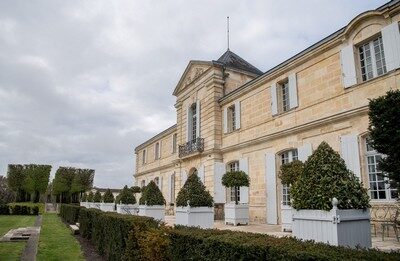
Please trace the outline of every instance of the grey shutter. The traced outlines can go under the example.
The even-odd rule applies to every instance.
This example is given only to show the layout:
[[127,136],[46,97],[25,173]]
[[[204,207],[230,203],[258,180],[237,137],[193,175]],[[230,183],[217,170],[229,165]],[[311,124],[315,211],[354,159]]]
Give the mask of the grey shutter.
[[357,135],[352,134],[350,135],[346,135],[341,137],[341,155],[345,162],[348,169],[352,171],[361,180],[360,165],[358,139]]
[[342,75],[342,79],[344,88],[347,88],[357,83],[356,71],[355,66],[354,52],[353,45],[351,45],[351,44],[347,46],[342,48],[340,54],[341,61]]
[[[248,204],[249,202],[249,187],[240,187],[240,203],[243,203]],[[248,160],[248,158],[243,158],[239,160],[239,168],[240,170],[245,172],[248,176],[249,175]]]
[[228,125],[227,127],[228,123],[228,115],[227,108],[224,108],[223,113],[223,132],[226,133],[228,132],[228,127],[227,129]]
[[388,25],[383,28],[381,32],[382,34],[382,38],[384,49],[385,59],[387,71],[390,71],[400,67],[400,33],[398,21]]
[[203,184],[204,184],[205,180],[205,168],[203,164],[201,164],[198,170],[198,172],[197,172],[200,179]]
[[310,143],[306,143],[302,145],[304,146],[299,147],[298,150],[298,159],[303,162],[305,162],[312,153],[312,147]]
[[201,121],[200,122],[201,113],[200,115],[201,109],[200,104],[200,100],[197,100],[196,103],[196,114],[197,112],[196,121],[196,137],[199,138],[200,138],[200,131],[201,125],[200,127]]
[[225,199],[226,190],[224,186],[222,184],[222,177],[225,173],[225,164],[223,163],[216,162],[214,165],[214,202],[217,203],[225,203],[226,197]]
[[235,104],[235,129],[240,129],[241,125],[241,109],[240,105],[241,105],[240,101],[236,101]]
[[186,140],[187,142],[190,141],[190,106],[188,106],[186,110]]
[[277,205],[276,182],[276,173],[275,158],[275,154],[273,153],[266,153],[265,158],[265,178],[267,203],[266,205],[267,219],[267,223],[270,224],[277,224]]
[[288,79],[289,87],[289,102],[290,108],[294,108],[298,106],[297,86],[297,82],[296,73],[292,73],[294,74],[289,75]]
[[271,88],[271,109],[272,115],[276,115],[278,113],[277,100],[277,91],[276,89],[277,87],[275,82],[274,84],[272,84],[270,88]]
[[186,171],[182,171],[181,174],[181,187],[183,187],[187,179],[187,175]]

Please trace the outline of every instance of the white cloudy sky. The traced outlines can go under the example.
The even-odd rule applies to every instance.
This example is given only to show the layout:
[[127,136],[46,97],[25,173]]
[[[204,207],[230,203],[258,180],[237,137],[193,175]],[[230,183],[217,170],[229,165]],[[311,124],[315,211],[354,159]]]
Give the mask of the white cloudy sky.
[[205,60],[217,59],[226,49],[226,16],[231,16],[231,50],[263,71],[267,70],[345,25],[357,14],[381,6],[385,1],[346,0],[268,1],[188,1],[110,0],[100,1],[28,1],[4,0],[0,3],[0,174],[6,174],[8,163],[43,163],[53,165],[53,171],[60,166],[72,166],[96,169],[95,186],[117,188],[133,182],[134,164],[134,147],[153,135],[175,123],[174,98],[171,93],[190,59]]

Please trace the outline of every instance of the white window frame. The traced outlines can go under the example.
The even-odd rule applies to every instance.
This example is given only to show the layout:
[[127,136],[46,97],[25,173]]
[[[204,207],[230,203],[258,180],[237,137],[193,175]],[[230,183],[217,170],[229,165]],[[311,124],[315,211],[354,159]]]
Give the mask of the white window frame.
[[146,156],[147,153],[145,148],[142,152],[142,165],[145,165],[146,163],[146,158],[147,154]]
[[[226,171],[239,171],[239,161],[230,161],[226,166]],[[228,202],[235,202],[235,189],[233,188],[226,188],[227,203]],[[237,194],[238,202],[240,202],[240,187],[238,187],[237,190]]]
[[[382,176],[378,176],[383,172],[379,170],[378,165],[379,158],[385,157],[372,148],[368,143],[368,138],[366,138],[364,143],[365,147],[365,152],[366,169],[368,178],[369,190],[369,194],[371,201],[378,202],[391,202],[396,201],[397,197],[392,197],[392,192],[397,193],[395,188],[391,188],[389,182],[389,178]],[[385,198],[380,198],[379,192],[385,192]],[[379,189],[379,183],[383,183],[384,188]],[[372,195],[373,192],[377,192],[376,193],[377,198],[373,198]],[[372,189],[372,185],[374,182],[376,186],[376,189]],[[371,176],[373,176],[375,180],[371,180]]]
[[[292,149],[283,152],[279,155],[280,157],[280,163],[281,165],[289,163],[295,160],[298,160],[298,149]],[[286,184],[282,184],[282,205],[286,206],[290,206],[291,205],[290,200],[291,202],[290,195],[290,186]]]
[[175,154],[177,151],[177,133],[176,133],[172,135],[172,154]]
[[160,158],[160,154],[161,156],[160,149],[160,142],[156,142],[155,147],[155,160],[161,159]]
[[[360,70],[361,78],[362,82],[370,80],[386,73],[387,73],[385,54],[382,37],[379,33],[379,35],[368,41],[358,46],[358,51]],[[366,47],[370,48],[369,49],[371,66],[372,71],[367,71],[366,56]],[[381,65],[379,69],[383,72],[378,73],[377,61],[376,57],[379,53]],[[375,41],[378,41],[379,52],[376,52],[374,44],[375,44]],[[368,76],[370,72],[373,76]],[[365,74],[363,73],[363,69],[365,70]]]

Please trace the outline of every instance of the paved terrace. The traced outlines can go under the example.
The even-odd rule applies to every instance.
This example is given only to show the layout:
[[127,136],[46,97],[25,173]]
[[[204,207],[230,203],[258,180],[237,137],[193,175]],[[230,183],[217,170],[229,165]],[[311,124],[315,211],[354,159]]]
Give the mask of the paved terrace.
[[[281,232],[281,225],[272,225],[251,223],[245,226],[239,226],[225,225],[223,221],[214,221],[214,229],[226,230],[239,231],[257,233],[265,234],[278,237],[291,236],[293,235],[289,232]],[[385,237],[384,242],[381,235],[378,231],[377,237],[372,234],[372,247],[384,251],[400,251],[400,243],[396,241],[394,237],[394,233],[395,232],[391,231],[390,237]],[[175,216],[165,216],[165,221],[167,225],[172,226],[175,224]]]

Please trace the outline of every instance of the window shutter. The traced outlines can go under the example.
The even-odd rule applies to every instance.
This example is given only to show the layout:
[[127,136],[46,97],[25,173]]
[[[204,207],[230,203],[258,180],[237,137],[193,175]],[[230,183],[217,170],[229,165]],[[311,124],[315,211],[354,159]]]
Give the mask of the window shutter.
[[226,108],[224,108],[223,113],[223,132],[226,133],[228,132],[227,128],[228,122],[228,109]]
[[341,59],[342,77],[343,84],[344,88],[347,88],[357,83],[355,64],[354,53],[353,45],[349,45],[341,49],[340,55]]
[[200,104],[200,100],[197,100],[196,103],[196,114],[197,112],[196,121],[196,137],[199,138],[200,138],[200,131],[201,125],[200,127],[201,121],[200,122],[201,113],[200,115],[201,109]]
[[187,175],[186,171],[182,171],[181,176],[181,187],[183,187],[187,179]]
[[204,184],[205,180],[205,168],[203,164],[201,164],[198,170],[198,175],[202,183]]
[[190,106],[188,106],[186,110],[186,141],[189,142],[190,140]]
[[[243,203],[248,204],[249,202],[249,187],[240,187],[240,203]],[[248,160],[248,158],[244,158],[239,160],[239,170],[243,171],[248,175],[249,175]]]
[[171,174],[168,179],[168,202],[170,202],[171,204],[172,200],[172,185],[173,181],[172,183],[173,175],[175,174]]
[[381,32],[382,34],[382,40],[383,42],[385,59],[387,71],[390,71],[400,67],[400,33],[398,21],[384,27]]
[[352,171],[361,180],[360,165],[359,152],[358,139],[357,135],[352,134],[350,135],[346,135],[341,137],[341,155],[345,162],[348,169]]
[[241,125],[241,110],[240,103],[241,105],[240,101],[236,101],[235,104],[235,129],[240,129]]
[[266,201],[267,223],[270,224],[277,224],[277,209],[276,178],[275,153],[267,153],[265,156],[265,175],[266,193],[267,203]]
[[225,164],[223,163],[216,162],[214,165],[214,202],[217,203],[225,203],[226,201],[226,195],[225,197],[226,192],[225,188],[222,184],[222,177],[225,173]]
[[271,88],[271,109],[272,115],[276,115],[278,113],[277,100],[277,91],[276,89],[277,87],[275,82],[274,84],[272,84],[270,88]]
[[297,88],[297,82],[296,73],[292,73],[294,74],[289,75],[288,79],[289,87],[289,100],[290,108],[294,108],[298,106]]
[[159,188],[162,193],[163,191],[163,178],[161,175],[159,178]]
[[304,146],[299,147],[298,150],[298,159],[303,162],[305,162],[312,153],[312,145],[310,143],[306,143],[302,145]]

